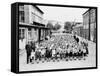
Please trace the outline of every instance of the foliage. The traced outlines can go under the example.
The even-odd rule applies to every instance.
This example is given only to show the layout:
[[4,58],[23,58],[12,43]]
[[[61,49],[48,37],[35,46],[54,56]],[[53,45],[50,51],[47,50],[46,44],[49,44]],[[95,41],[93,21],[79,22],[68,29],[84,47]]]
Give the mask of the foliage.
[[54,27],[53,26],[53,30],[57,30],[56,31],[60,29],[61,27],[61,25],[57,23],[56,23]]
[[47,25],[48,28],[53,29],[53,24],[49,22]]
[[71,23],[69,22],[65,22],[64,27],[65,30],[71,30],[72,26],[71,28]]

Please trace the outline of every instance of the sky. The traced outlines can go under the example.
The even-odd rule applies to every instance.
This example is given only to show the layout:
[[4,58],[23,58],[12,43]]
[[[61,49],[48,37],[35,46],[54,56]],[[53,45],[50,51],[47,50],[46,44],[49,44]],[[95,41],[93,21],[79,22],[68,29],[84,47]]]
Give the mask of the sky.
[[38,6],[44,13],[43,18],[47,20],[54,20],[62,22],[69,21],[82,22],[83,22],[82,14],[89,9],[83,8],[76,8],[64,7],[60,7],[46,6]]

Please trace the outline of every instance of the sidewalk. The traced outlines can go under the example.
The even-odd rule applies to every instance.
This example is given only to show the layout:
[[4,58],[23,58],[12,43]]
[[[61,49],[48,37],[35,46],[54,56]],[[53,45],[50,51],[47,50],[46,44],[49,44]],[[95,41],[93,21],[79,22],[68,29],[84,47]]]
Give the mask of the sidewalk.
[[19,50],[19,55],[23,55],[24,51],[25,53],[26,51],[24,48],[23,50]]

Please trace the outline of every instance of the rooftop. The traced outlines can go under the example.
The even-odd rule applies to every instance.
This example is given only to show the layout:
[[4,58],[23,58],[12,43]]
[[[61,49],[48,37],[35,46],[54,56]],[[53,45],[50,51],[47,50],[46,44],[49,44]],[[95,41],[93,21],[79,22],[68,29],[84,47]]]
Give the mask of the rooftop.
[[34,5],[32,5],[38,9],[38,11],[40,11],[43,15],[44,13],[38,6]]

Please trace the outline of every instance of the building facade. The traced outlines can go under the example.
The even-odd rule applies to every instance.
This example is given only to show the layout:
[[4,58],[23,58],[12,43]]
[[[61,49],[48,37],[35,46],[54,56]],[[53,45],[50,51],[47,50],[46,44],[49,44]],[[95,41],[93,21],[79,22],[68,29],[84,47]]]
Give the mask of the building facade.
[[26,44],[27,44],[27,43],[32,41],[33,42],[37,42],[38,41],[39,42],[44,39],[46,39],[44,38],[48,35],[47,31],[50,29],[48,27],[47,29],[43,23],[43,13],[44,15],[43,11],[40,10],[37,6],[33,5],[19,5],[19,49],[24,49]]
[[83,15],[83,22],[84,36],[83,37],[94,42],[96,42],[96,9],[90,9],[86,11]]
[[89,12],[86,12],[83,16],[83,30],[84,28],[83,32],[83,36],[85,39],[89,39]]
[[83,37],[84,34],[83,29],[83,24],[81,23],[76,23],[76,24],[73,28],[73,33],[76,33],[78,36]]
[[90,40],[94,41],[95,43],[96,41],[96,9],[91,9],[90,12]]

